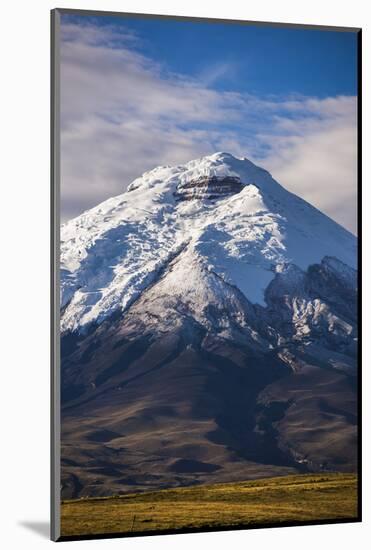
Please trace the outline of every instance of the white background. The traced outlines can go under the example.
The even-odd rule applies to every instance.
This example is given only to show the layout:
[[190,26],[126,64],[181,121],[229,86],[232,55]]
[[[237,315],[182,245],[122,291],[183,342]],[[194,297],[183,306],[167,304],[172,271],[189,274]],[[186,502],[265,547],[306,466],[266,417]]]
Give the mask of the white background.
[[[209,0],[165,1],[81,0],[56,3],[46,0],[7,0],[1,9],[0,54],[1,127],[0,234],[1,241],[0,326],[1,343],[0,400],[1,412],[0,451],[0,543],[3,548],[38,548],[54,544],[48,540],[49,496],[49,133],[49,10],[58,7],[184,15],[329,25],[363,27],[364,77],[364,163],[363,186],[364,226],[363,240],[367,243],[370,229],[368,210],[370,202],[369,124],[370,120],[366,89],[370,95],[370,60],[371,42],[368,28],[371,21],[366,2],[361,0],[342,1],[314,0],[303,2],[292,0],[241,2],[235,0],[219,3]],[[68,543],[70,548],[97,548],[164,549],[176,544],[178,548],[201,548],[205,546],[239,548],[251,547],[283,549],[298,547],[302,550],[335,546],[337,550],[350,547],[365,548],[367,537],[371,540],[370,519],[371,488],[369,471],[370,451],[369,438],[370,400],[365,397],[370,389],[369,354],[366,348],[364,354],[364,524],[290,528],[224,533],[182,535]],[[370,299],[369,253],[364,245],[364,339],[367,345],[368,336]]]

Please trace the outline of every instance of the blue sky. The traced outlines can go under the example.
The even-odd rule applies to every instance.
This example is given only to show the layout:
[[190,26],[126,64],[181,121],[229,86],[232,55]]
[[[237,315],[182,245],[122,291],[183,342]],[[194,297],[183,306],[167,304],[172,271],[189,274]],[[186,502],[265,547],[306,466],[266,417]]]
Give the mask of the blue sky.
[[334,95],[355,95],[357,90],[356,65],[356,33],[257,26],[236,24],[172,21],[160,19],[126,19],[107,17],[93,19],[99,26],[113,25],[119,28],[130,28],[144,39],[138,48],[147,55],[156,60],[165,60],[169,70],[197,78],[214,68],[216,72],[219,65],[230,66],[230,72],[226,71],[213,81],[213,87],[222,90],[237,90],[255,94],[293,94],[314,95],[321,98]]
[[103,199],[123,191],[133,178],[159,164],[174,164],[221,150],[248,157],[267,168],[286,187],[307,199],[351,230],[355,232],[356,154],[356,33],[232,24],[98,16],[62,16],[62,196],[63,220],[75,215]]
[[[220,90],[237,90],[257,94],[293,94],[314,95],[321,98],[334,95],[355,95],[357,91],[357,40],[355,32],[345,32],[247,25],[155,19],[146,19],[111,17],[90,17],[92,22],[103,29],[109,26],[125,32],[130,29],[143,39],[136,48],[153,59],[164,61],[169,70],[196,78],[201,77],[213,67],[216,71],[219,65],[231,66],[231,70],[221,74],[213,82],[213,87]],[[86,16],[66,16],[67,21],[72,20],[85,24]]]

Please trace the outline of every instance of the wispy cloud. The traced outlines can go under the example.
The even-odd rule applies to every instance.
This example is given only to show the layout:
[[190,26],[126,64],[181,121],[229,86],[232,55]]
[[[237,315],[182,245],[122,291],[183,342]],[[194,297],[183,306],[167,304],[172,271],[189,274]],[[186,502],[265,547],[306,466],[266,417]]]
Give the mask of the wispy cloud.
[[238,75],[238,64],[234,62],[228,61],[224,61],[220,60],[217,64],[208,65],[198,74],[198,78],[201,83],[208,87],[212,86],[222,80],[230,82]]
[[132,180],[146,170],[160,164],[176,164],[219,150],[226,150],[239,156],[246,156],[268,168],[283,185],[311,202],[348,228],[355,231],[356,169],[356,99],[352,97],[338,97],[323,99],[302,97],[278,98],[261,98],[237,92],[221,92],[211,88],[214,82],[232,71],[228,64],[210,68],[201,78],[193,79],[168,72],[165,67],[140,53],[140,38],[128,30],[86,24],[82,26],[69,22],[62,25],[61,72],[62,124],[62,218],[67,219],[111,196],[123,192]]

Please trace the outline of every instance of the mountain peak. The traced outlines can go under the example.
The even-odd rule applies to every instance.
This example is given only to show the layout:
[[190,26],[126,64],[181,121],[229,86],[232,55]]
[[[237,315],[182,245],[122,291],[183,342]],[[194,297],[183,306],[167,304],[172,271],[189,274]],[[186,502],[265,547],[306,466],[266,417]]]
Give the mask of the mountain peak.
[[209,155],[208,155],[202,158],[208,159],[206,158],[213,160],[229,160],[227,159],[242,160],[240,159],[239,159],[230,153],[226,152],[219,151]]
[[168,182],[172,192],[177,192],[176,186],[180,189],[192,182],[202,178],[214,178],[215,185],[219,182],[223,185],[223,178],[228,177],[238,178],[242,184],[261,183],[261,188],[266,187],[268,177],[270,185],[278,185],[271,177],[269,173],[246,158],[238,158],[227,152],[218,152],[192,160],[184,164],[173,166],[167,165],[163,166],[159,166],[145,173],[140,177],[136,179],[129,185],[127,190],[130,191],[141,188],[143,190],[150,187],[156,187],[160,190],[157,185],[164,181]]
[[144,291],[163,275],[177,256],[186,252],[196,261],[201,261],[205,268],[228,284],[238,288],[251,303],[265,306],[265,291],[275,275],[277,265],[294,264],[302,270],[330,255],[353,268],[356,264],[356,238],[312,206],[286,190],[265,170],[246,159],[239,159],[228,153],[219,152],[189,162],[183,165],[157,167],[133,181],[125,193],[107,200],[61,227],[61,242],[62,330],[77,330],[93,322],[100,322],[118,309],[126,312]]

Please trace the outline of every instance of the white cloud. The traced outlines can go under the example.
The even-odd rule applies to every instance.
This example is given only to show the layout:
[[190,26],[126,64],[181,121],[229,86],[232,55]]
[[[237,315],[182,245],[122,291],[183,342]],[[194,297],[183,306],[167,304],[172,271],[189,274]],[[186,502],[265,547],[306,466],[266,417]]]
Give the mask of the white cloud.
[[212,69],[198,81],[167,72],[164,67],[141,54],[139,38],[129,31],[119,32],[115,28],[64,23],[61,53],[61,70],[62,218],[67,219],[109,197],[123,192],[132,180],[146,170],[161,164],[176,164],[223,149],[239,156],[246,156],[268,168],[283,185],[311,202],[348,228],[355,231],[356,162],[355,98],[343,97],[322,99],[300,97],[264,99],[236,92],[218,92],[207,86],[231,70],[227,65]]
[[260,136],[270,147],[269,155],[264,159],[264,164],[285,187],[304,198],[334,219],[355,233],[357,226],[356,199],[357,181],[357,142],[356,119],[356,102],[354,98],[339,97],[323,100],[309,100],[303,104],[306,111],[312,115],[296,120],[278,119],[276,126],[277,134]]

